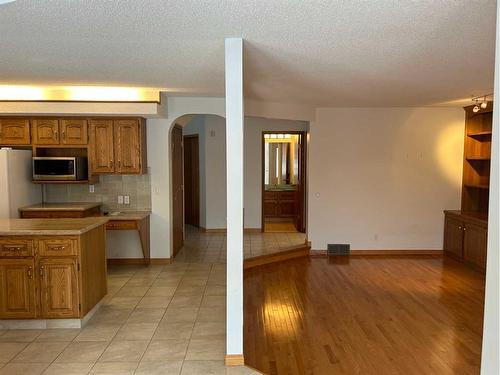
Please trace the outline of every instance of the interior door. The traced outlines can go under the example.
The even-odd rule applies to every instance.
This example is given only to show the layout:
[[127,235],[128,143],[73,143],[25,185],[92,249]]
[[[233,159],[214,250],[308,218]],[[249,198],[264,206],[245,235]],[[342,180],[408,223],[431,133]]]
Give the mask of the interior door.
[[183,138],[182,127],[176,124],[172,130],[171,139],[172,163],[172,176],[173,208],[173,221],[172,225],[173,229],[173,256],[175,257],[182,247],[183,246],[184,232],[184,206],[183,201],[184,197],[183,190]]
[[200,200],[199,175],[199,138],[197,134],[193,136],[184,136],[184,187],[185,223],[194,226],[199,227],[200,223],[200,209],[199,205]]
[[97,173],[114,173],[115,170],[114,165],[114,152],[113,129],[113,120],[101,119],[96,119],[91,121],[90,128],[90,145],[89,150],[90,172],[94,174]]
[[41,311],[42,317],[49,318],[55,318],[78,317],[79,313],[78,304],[78,287],[76,265],[76,261],[74,258],[46,259],[42,258],[39,263],[41,302]]
[[34,278],[34,261],[32,257],[28,259],[0,259],[0,318],[34,318],[36,315],[36,304]]
[[114,120],[114,129],[116,172],[126,174],[140,173],[141,169],[140,160],[140,136],[139,121],[134,119],[134,120],[123,119],[123,120]]

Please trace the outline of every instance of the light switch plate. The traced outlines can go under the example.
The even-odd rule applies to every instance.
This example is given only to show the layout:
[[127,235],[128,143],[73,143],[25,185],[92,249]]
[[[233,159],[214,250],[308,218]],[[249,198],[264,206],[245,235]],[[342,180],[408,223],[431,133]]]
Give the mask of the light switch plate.
[[130,203],[130,197],[127,195],[124,196],[124,201],[123,203],[127,205],[131,204]]
[[90,184],[89,187],[89,193],[94,193],[95,191],[95,186],[92,184]]
[[123,204],[124,202],[124,197],[121,195],[119,195],[118,198],[118,204]]

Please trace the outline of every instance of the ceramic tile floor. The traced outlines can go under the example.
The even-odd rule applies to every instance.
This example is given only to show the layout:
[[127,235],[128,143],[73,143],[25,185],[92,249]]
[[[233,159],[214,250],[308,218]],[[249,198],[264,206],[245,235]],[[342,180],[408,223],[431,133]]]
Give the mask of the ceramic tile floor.
[[115,266],[108,269],[108,294],[104,299],[101,308],[84,329],[16,330],[0,331],[0,375],[65,374],[119,374],[156,375],[257,374],[253,370],[243,367],[225,367],[223,362],[225,350],[225,281],[226,273],[224,264],[177,262],[167,266]]
[[[186,231],[186,238],[184,242],[184,246],[175,258],[186,262],[209,263],[226,263],[226,233],[205,233],[192,226],[187,226]],[[303,245],[306,240],[305,234],[297,232],[290,232],[286,233],[244,233],[244,257],[247,258],[279,252],[295,246]]]

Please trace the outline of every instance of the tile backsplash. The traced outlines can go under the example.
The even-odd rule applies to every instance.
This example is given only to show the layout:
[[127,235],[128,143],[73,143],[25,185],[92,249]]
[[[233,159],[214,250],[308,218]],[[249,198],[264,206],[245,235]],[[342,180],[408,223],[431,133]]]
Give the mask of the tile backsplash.
[[[50,184],[44,185],[44,202],[102,202],[102,209],[106,211],[143,210],[151,210],[151,186],[149,173],[142,175],[106,175],[100,176],[99,182],[94,185],[94,193],[89,193],[89,185],[85,184]],[[130,205],[118,204],[118,195],[128,195],[130,198]]]

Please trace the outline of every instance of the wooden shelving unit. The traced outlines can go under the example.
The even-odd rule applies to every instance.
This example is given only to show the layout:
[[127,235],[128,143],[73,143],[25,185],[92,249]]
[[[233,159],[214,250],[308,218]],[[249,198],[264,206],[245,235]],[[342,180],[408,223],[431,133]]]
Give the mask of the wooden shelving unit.
[[487,108],[474,113],[473,106],[465,107],[465,129],[461,210],[445,211],[444,243],[443,247],[445,255],[452,257],[474,268],[484,272],[486,264],[488,216],[491,151],[492,117],[493,103],[489,102]]

